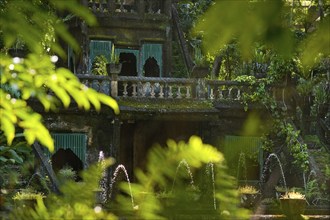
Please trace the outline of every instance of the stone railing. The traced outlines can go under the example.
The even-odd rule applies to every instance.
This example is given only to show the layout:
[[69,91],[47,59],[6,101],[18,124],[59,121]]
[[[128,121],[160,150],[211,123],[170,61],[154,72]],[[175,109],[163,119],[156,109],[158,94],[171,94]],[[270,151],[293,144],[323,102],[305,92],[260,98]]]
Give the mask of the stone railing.
[[194,93],[195,87],[194,89],[196,83],[193,79],[173,78],[145,77],[128,77],[122,76],[118,78],[118,95],[124,97],[143,97],[164,99],[168,98],[169,99],[175,98],[180,99],[188,99],[196,97]]
[[226,81],[212,80],[208,80],[205,82],[207,85],[207,98],[211,100],[220,100],[218,101],[225,100],[231,100],[229,101],[237,100],[237,101],[241,100],[243,93],[250,93],[251,91],[248,84],[240,82],[232,81]]
[[164,0],[82,0],[84,5],[91,9],[96,15],[109,14],[117,13],[136,14],[166,14],[166,8],[167,8]]
[[94,89],[99,92],[116,97],[123,97],[161,99],[207,99],[213,101],[226,101],[224,100],[233,101],[239,101],[244,93],[250,92],[249,86],[243,83],[231,81],[208,80],[200,78],[196,79],[180,78],[143,77],[121,76],[112,75],[112,77],[106,76],[84,75],[77,75],[81,82],[87,86]]
[[111,95],[110,89],[111,87],[111,81],[109,76],[90,75],[84,74],[78,74],[77,76],[83,84],[90,88],[92,88],[101,93],[103,93],[107,95]]

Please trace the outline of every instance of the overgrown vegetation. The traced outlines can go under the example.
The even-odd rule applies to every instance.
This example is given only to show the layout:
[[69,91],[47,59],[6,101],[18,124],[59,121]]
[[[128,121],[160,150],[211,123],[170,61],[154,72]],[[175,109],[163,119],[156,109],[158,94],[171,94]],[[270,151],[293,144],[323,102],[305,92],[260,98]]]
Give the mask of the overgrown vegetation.
[[[265,149],[272,153],[279,147],[287,147],[294,164],[304,172],[308,170],[308,161],[307,146],[301,143],[300,137],[318,128],[317,124],[311,124],[312,128],[303,120],[307,117],[319,118],[329,122],[330,115],[327,106],[330,102],[329,83],[330,53],[329,42],[329,4],[320,5],[320,1],[312,0],[306,12],[296,2],[290,6],[288,1],[207,1],[195,0],[180,5],[181,18],[191,44],[198,52],[201,48],[200,43],[204,43],[205,49],[202,54],[213,54],[211,60],[219,60],[218,79],[235,80],[249,83],[255,89],[252,94],[243,96],[242,102],[246,104],[256,102],[263,104],[269,111],[273,119],[272,130],[265,134]],[[55,147],[48,130],[42,123],[42,117],[29,106],[29,99],[38,100],[46,111],[55,111],[60,107],[69,107],[73,98],[79,107],[88,110],[93,106],[98,111],[103,103],[112,108],[116,114],[120,112],[117,103],[110,97],[97,93],[81,84],[69,70],[56,67],[57,55],[65,57],[65,53],[59,44],[58,36],[78,51],[78,45],[69,34],[62,19],[57,18],[56,12],[66,10],[84,19],[90,25],[95,24],[95,19],[88,10],[74,1],[45,1],[34,0],[30,2],[14,0],[1,2],[1,34],[0,65],[1,73],[0,104],[1,132],[0,159],[1,187],[25,187],[27,183],[18,183],[18,176],[23,173],[22,165],[30,165],[31,150],[28,146],[37,140],[51,150]],[[116,215],[128,215],[143,219],[164,218],[178,214],[178,209],[204,208],[211,209],[210,213],[222,219],[247,218],[248,211],[237,207],[238,193],[234,178],[227,175],[223,155],[210,146],[203,144],[199,138],[192,137],[189,143],[169,141],[166,147],[157,146],[152,149],[146,171],[136,171],[137,182],[132,185],[135,204],[131,206],[132,202],[126,182],[122,183],[115,202],[108,204],[109,211],[96,204],[95,195],[104,170],[98,165],[93,166],[83,174],[83,182],[77,183],[70,180],[63,181],[62,195],[49,194],[44,200],[38,198],[36,207],[23,209],[18,207],[12,214],[13,218],[22,219],[79,218],[106,219],[115,219]],[[322,170],[325,176],[324,180],[319,186],[314,180],[308,181],[304,192],[309,200],[315,201],[321,194],[319,190],[328,191],[330,167],[325,165]],[[177,165],[186,160],[195,176],[202,176],[203,169],[214,170],[214,183],[211,175],[192,184],[184,168],[177,173]],[[29,50],[29,55],[23,59],[10,56],[9,48]],[[138,108],[164,109],[163,103],[146,105],[139,103],[133,103]],[[210,102],[201,102],[194,105],[196,109],[206,110],[212,107]],[[320,157],[320,163],[328,164],[329,159],[321,157],[326,152],[322,151],[314,154]],[[191,108],[190,103],[178,103],[173,109]],[[274,91],[270,87],[275,84],[283,85],[286,90]],[[71,179],[75,174],[68,170],[62,173],[66,179]],[[105,74],[103,64],[98,66],[97,74]],[[198,31],[197,36],[190,35],[193,27]],[[296,103],[296,109],[288,109],[288,104]],[[204,56],[195,56],[201,61],[205,61]],[[315,19],[315,7],[320,11]],[[301,132],[294,127],[294,123],[299,124],[298,128]],[[205,18],[201,15],[206,11]],[[273,92],[277,98],[272,97]]]
[[[110,97],[96,92],[80,83],[76,76],[66,68],[56,68],[55,64],[58,58],[55,54],[65,57],[65,53],[61,47],[57,38],[59,36],[73,47],[78,52],[78,44],[68,32],[63,20],[59,19],[55,13],[66,10],[84,18],[88,24],[93,25],[96,21],[89,10],[75,1],[50,1],[47,4],[41,1],[23,2],[14,0],[12,1],[1,1],[1,29],[3,44],[4,47],[0,49],[0,65],[1,71],[0,106],[1,130],[7,138],[8,145],[11,145],[15,135],[17,127],[22,129],[26,141],[31,145],[34,141],[38,141],[53,152],[54,144],[49,132],[42,123],[42,116],[34,111],[28,104],[28,100],[34,99],[39,101],[43,106],[46,112],[50,110],[55,111],[59,106],[69,107],[72,98],[79,107],[88,110],[93,106],[98,111],[102,103],[114,109],[117,114],[119,111],[117,103]],[[17,57],[12,57],[6,52],[17,42],[18,37],[25,43],[30,53],[24,59]],[[19,97],[14,97],[13,91]]]
[[[83,182],[66,181],[61,188],[62,195],[50,194],[43,200],[39,198],[35,206],[23,208],[19,207],[14,210],[11,216],[16,219],[79,219],[83,218],[90,219],[117,219],[116,215],[111,212],[116,213],[118,217],[129,216],[140,219],[166,219],[180,216],[183,210],[190,210],[192,205],[196,211],[205,209],[209,211],[208,216],[212,216],[218,219],[249,219],[248,211],[238,207],[239,202],[235,179],[227,174],[223,155],[213,147],[203,143],[199,137],[192,136],[188,143],[182,142],[177,143],[172,140],[168,140],[166,147],[154,146],[148,156],[148,161],[146,171],[139,170],[136,173],[137,182],[132,183],[132,199],[127,182],[122,182],[119,186],[123,192],[115,196],[117,202],[111,201],[103,206],[96,204],[95,197],[104,169],[114,162],[110,160],[104,160],[100,163],[92,166],[82,173]],[[201,181],[207,180],[207,182],[200,182],[195,178],[196,181],[191,182],[188,170],[184,169],[177,170],[182,161],[186,162],[194,176],[202,175]],[[211,189],[207,194],[202,190],[203,184],[208,184]],[[205,175],[204,169],[208,168],[210,175]],[[171,196],[158,196],[166,193]],[[166,164],[166,166],[159,166],[159,164]],[[170,198],[167,202],[163,199]]]
[[106,67],[107,62],[108,62],[105,56],[103,55],[98,55],[98,57],[97,55],[93,61],[92,66],[92,73],[95,75],[108,75]]

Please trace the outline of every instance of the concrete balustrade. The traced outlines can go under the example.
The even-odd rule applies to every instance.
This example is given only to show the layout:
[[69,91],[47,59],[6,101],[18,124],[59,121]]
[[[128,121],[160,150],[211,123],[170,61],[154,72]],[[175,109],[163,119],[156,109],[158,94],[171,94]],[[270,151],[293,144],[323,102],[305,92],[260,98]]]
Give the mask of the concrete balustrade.
[[208,80],[201,78],[196,79],[188,78],[175,78],[153,77],[118,76],[105,76],[87,75],[79,74],[78,77],[82,83],[89,87],[94,89],[99,92],[115,97],[119,97],[128,98],[126,97],[137,98],[166,99],[193,99],[217,101],[240,101],[244,93],[252,93],[251,86],[246,83],[231,81]]

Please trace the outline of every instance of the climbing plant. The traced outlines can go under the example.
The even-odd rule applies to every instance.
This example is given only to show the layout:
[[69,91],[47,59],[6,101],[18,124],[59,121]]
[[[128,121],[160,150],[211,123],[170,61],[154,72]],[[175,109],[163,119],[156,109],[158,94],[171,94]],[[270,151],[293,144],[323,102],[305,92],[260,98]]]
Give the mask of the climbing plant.
[[[277,138],[285,140],[284,143],[287,148],[294,159],[293,164],[300,168],[303,171],[307,171],[309,166],[307,148],[306,144],[301,143],[299,139],[300,131],[296,129],[290,121],[292,121],[292,117],[289,113],[286,105],[283,106],[283,99],[279,102],[273,97],[270,88],[275,84],[273,83],[279,81],[270,74],[269,77],[264,79],[257,79],[252,76],[240,76],[236,78],[237,81],[242,82],[248,82],[252,88],[252,93],[245,93],[242,97],[242,102],[245,106],[245,110],[249,109],[248,108],[248,104],[255,102],[261,104],[265,106],[272,117],[273,126],[272,127],[271,133],[274,133]],[[272,140],[269,140],[271,137],[267,131],[263,134],[269,137],[264,139],[264,149],[270,151],[274,151],[274,147]]]
[[[264,105],[274,120],[272,128],[273,137],[283,138],[283,143],[288,149],[294,160],[294,164],[305,171],[308,166],[308,158],[306,146],[300,143],[299,138],[300,134],[291,122],[294,118],[295,107],[302,109],[303,117],[310,117],[309,110],[313,112],[320,112],[322,104],[330,102],[327,95],[329,75],[329,35],[329,2],[319,1],[270,1],[223,1],[219,0],[214,2],[197,23],[194,29],[193,33],[201,37],[205,51],[220,57],[220,79],[232,79],[249,84],[250,94],[244,93],[241,100],[247,110],[249,103],[255,102]],[[225,51],[235,42],[237,53]],[[288,103],[293,104],[293,109],[288,109]],[[280,86],[280,90],[273,90],[274,86]],[[234,65],[228,69],[228,62]],[[315,76],[319,79],[316,83]],[[277,98],[273,98],[273,92]],[[236,70],[233,75],[232,69]]]
[[109,74],[107,72],[106,65],[108,61],[107,60],[105,56],[104,55],[100,55],[95,57],[93,62],[92,65],[92,73],[95,75],[105,75]]

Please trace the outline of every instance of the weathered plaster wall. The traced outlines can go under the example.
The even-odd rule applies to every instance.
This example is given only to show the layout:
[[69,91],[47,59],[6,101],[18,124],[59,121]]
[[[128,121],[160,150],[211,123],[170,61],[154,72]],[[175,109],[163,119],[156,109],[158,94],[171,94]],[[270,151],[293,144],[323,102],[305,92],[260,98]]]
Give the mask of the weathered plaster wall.
[[103,115],[79,114],[53,114],[45,117],[45,123],[47,127],[51,132],[56,133],[84,133],[88,136],[88,140],[86,160],[87,165],[97,161],[98,159],[99,151],[104,151],[105,155],[108,156],[110,155],[110,147],[112,140],[112,128],[111,123],[112,119],[107,117]]

